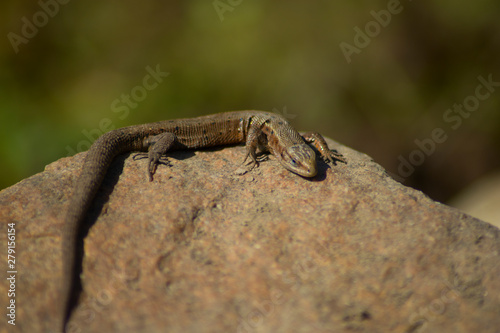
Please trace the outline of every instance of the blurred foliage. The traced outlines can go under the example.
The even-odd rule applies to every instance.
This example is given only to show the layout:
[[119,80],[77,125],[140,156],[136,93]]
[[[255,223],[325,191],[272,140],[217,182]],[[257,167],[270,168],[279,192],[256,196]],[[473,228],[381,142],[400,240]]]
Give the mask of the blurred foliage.
[[[387,25],[379,27],[367,46],[351,56],[350,64],[341,50],[340,43],[355,45],[355,26],[364,31],[367,23],[375,20],[372,11],[379,13],[398,1],[319,2],[285,1],[130,1],[84,2],[73,0],[61,5],[56,0],[24,1],[5,0],[0,6],[0,17],[3,23],[3,46],[0,50],[0,149],[1,157],[0,188],[7,187],[32,174],[42,171],[45,165],[85,146],[89,139],[81,132],[99,133],[102,119],[109,119],[110,126],[118,127],[179,117],[188,117],[230,110],[255,109],[284,111],[298,116],[291,121],[299,130],[315,130],[370,155],[398,179],[399,156],[407,158],[417,147],[414,141],[430,138],[433,128],[444,128],[448,138],[409,175],[399,179],[408,185],[421,189],[435,199],[444,200],[478,177],[499,168],[500,118],[500,88],[487,99],[455,131],[442,119],[445,111],[475,92],[479,75],[500,82],[499,60],[500,56],[500,2],[493,0],[479,0],[473,3],[450,1],[400,1],[400,13],[392,15]],[[129,108],[127,114],[114,112],[125,94],[140,93],[148,67],[170,73],[158,85]],[[25,44],[18,44],[16,53],[8,34],[22,36],[24,17],[32,23],[35,17],[43,23],[42,2],[53,14]],[[226,11],[221,12],[220,3],[225,4]]]

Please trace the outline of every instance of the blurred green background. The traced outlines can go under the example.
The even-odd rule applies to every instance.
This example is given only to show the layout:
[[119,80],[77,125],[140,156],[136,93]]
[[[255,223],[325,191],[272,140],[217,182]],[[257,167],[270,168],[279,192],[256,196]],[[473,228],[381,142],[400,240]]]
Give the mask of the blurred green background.
[[[0,16],[3,28],[3,43],[0,53],[1,78],[0,101],[0,189],[42,170],[45,165],[60,158],[88,148],[89,141],[102,130],[179,117],[188,117],[230,110],[260,109],[296,115],[290,121],[298,130],[315,130],[357,150],[367,153],[404,184],[420,189],[436,200],[445,201],[479,177],[499,170],[500,122],[500,87],[496,87],[472,112],[453,121],[444,119],[447,110],[475,93],[479,76],[500,83],[500,2],[496,0],[479,0],[472,3],[447,0],[433,1],[261,1],[224,0],[162,1],[105,1],[101,2],[50,0],[41,1],[7,0],[0,5]],[[435,128],[442,128],[447,138],[445,142],[435,144],[434,150],[419,161],[415,140],[427,141]],[[417,165],[411,172],[401,172],[401,159],[409,160],[411,153]],[[163,73],[156,82],[145,77],[157,68]],[[346,56],[340,45],[348,45],[353,54]]]

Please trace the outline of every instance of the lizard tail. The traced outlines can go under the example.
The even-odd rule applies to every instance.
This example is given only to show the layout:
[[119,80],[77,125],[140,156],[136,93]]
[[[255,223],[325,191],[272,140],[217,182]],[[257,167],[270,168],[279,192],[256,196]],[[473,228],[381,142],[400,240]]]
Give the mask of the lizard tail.
[[72,312],[77,303],[81,289],[81,285],[79,276],[81,272],[81,264],[83,256],[83,241],[81,235],[82,224],[85,218],[87,212],[106,174],[108,168],[115,156],[126,151],[135,150],[141,150],[143,145],[141,140],[137,140],[137,136],[132,133],[126,135],[119,129],[105,134],[95,141],[87,153],[82,169],[81,173],[76,183],[74,192],[71,198],[63,229],[62,242],[64,314],[62,325],[62,331],[67,332],[66,327]]

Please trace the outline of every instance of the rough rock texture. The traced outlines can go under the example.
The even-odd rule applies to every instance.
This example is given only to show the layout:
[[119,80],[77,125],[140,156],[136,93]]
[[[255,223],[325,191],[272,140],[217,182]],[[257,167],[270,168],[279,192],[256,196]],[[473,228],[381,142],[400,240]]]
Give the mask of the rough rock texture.
[[[320,161],[319,175],[312,180],[304,179],[283,169],[273,157],[248,174],[241,176],[232,174],[245,155],[243,146],[212,150],[172,153],[171,167],[160,166],[152,183],[146,180],[147,159],[134,160],[132,154],[119,157],[112,166],[88,216],[89,231],[86,237],[82,278],[84,291],[70,322],[74,332],[426,332],[500,332],[500,229],[431,200],[420,192],[403,186],[390,178],[382,168],[365,155],[329,141],[330,145],[344,155],[349,163],[329,168]],[[52,163],[46,170],[0,192],[0,221],[4,224],[15,221],[17,258],[16,327],[9,326],[4,318],[0,323],[0,332],[56,332],[63,309],[61,299],[61,232],[70,194],[84,157],[84,153]],[[0,279],[0,290],[3,300],[7,292],[7,280]],[[6,226],[0,236],[1,248],[6,250]]]

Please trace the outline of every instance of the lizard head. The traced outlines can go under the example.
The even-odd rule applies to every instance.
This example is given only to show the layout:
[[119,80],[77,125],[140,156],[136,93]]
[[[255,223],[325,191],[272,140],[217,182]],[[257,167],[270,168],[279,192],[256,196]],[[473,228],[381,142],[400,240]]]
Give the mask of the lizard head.
[[290,147],[285,150],[281,153],[281,159],[279,159],[282,165],[287,169],[301,176],[306,177],[314,177],[317,173],[316,160],[316,156],[314,150],[306,144],[298,144]]

